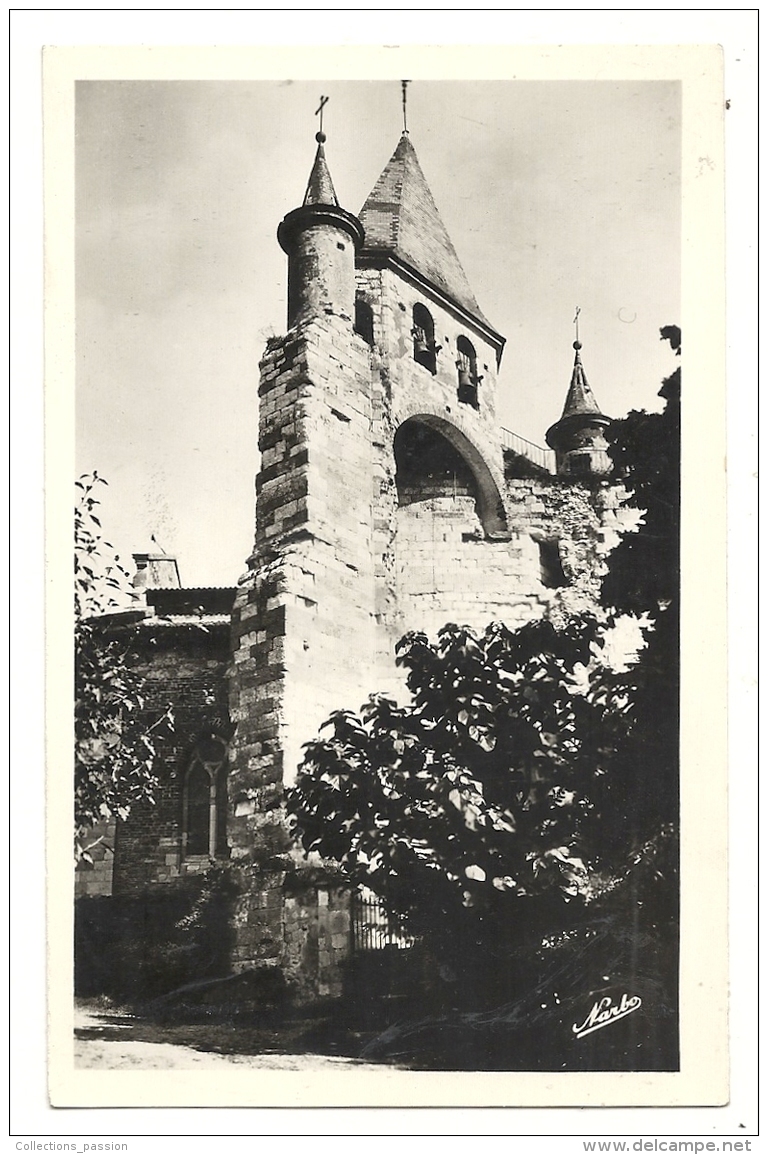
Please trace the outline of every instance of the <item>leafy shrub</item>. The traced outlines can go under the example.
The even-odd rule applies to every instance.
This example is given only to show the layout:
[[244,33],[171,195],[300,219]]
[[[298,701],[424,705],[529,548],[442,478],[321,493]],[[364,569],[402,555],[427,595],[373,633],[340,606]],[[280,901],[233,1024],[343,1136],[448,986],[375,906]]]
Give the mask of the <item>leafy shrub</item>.
[[157,887],[138,895],[81,898],[75,905],[75,990],[81,996],[104,994],[120,1000],[148,1000],[195,981],[228,975],[232,942],[232,908],[236,891],[232,875],[228,867],[214,867],[208,873]]

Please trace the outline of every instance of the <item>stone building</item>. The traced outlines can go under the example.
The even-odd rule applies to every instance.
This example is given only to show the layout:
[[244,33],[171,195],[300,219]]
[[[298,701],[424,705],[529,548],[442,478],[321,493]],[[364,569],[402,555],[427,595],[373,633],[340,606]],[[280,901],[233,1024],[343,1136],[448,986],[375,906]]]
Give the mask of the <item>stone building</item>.
[[352,946],[349,893],[302,866],[287,837],[281,803],[307,742],[334,708],[357,708],[372,691],[403,692],[393,647],[406,630],[422,629],[432,636],[449,620],[482,629],[493,619],[512,625],[537,617],[563,615],[596,603],[603,556],[615,532],[617,496],[607,482],[606,425],[585,377],[578,346],[563,415],[546,434],[554,455],[501,428],[497,420],[497,377],[505,343],[478,305],[434,201],[406,131],[357,217],[338,204],[321,134],[302,205],[287,214],[277,232],[288,261],[287,332],[269,341],[261,363],[254,544],[243,579],[231,590],[184,590],[169,559],[137,554],[138,584],[145,604],[137,613],[149,701],[177,703],[177,744],[163,756],[162,793],[155,807],[133,812],[117,833],[111,879],[106,861],[78,876],[82,893],[138,893],[228,858],[240,879],[231,962],[235,969],[277,966],[304,996],[339,993],[343,961]]

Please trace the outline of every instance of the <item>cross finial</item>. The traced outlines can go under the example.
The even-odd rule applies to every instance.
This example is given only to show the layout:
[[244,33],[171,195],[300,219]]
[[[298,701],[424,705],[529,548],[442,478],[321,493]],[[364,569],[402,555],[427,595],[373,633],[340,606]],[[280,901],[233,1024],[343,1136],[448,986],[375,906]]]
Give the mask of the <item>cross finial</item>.
[[409,80],[401,80],[402,94],[403,124],[403,129],[404,133],[408,134],[407,123],[407,86],[412,82]]
[[321,95],[319,106],[315,113],[316,117],[319,113],[320,120],[319,125],[319,131],[316,135],[317,143],[322,143],[327,139],[323,131],[323,120],[324,106],[328,103],[329,97]]
[[581,310],[577,305],[574,318],[575,332],[575,339],[574,346],[577,350],[581,347],[579,339],[579,317]]

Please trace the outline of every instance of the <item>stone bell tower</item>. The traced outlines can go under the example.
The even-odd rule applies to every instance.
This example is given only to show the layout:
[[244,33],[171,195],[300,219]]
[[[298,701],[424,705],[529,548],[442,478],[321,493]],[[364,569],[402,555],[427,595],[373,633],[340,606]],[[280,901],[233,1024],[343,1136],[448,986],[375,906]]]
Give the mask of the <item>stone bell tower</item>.
[[307,870],[289,836],[283,812],[284,790],[293,783],[303,748],[335,709],[357,710],[372,691],[400,695],[404,680],[394,661],[395,643],[410,629],[433,636],[449,621],[481,630],[496,619],[512,625],[550,613],[555,606],[588,602],[595,587],[600,518],[592,489],[567,475],[602,470],[604,418],[590,392],[577,354],[566,410],[547,436],[557,452],[559,477],[553,478],[543,450],[523,461],[520,440],[497,425],[497,375],[505,342],[480,309],[432,196],[406,129],[357,217],[340,206],[326,160],[322,130],[303,202],[284,217],[277,234],[288,261],[288,330],[269,341],[259,369],[259,445],[254,546],[233,607],[230,715],[236,726],[230,765],[228,844],[242,881],[234,923],[234,966],[276,966],[305,995],[338,993],[351,937],[349,894]]

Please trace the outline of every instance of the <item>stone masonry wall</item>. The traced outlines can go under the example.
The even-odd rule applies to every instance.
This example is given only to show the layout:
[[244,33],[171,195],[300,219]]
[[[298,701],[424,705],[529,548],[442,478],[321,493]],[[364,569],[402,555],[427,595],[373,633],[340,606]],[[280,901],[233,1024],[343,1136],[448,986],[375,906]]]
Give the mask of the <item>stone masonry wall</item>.
[[[397,584],[396,633],[420,628],[433,637],[447,621],[481,630],[492,620],[503,620],[510,626],[544,616],[556,617],[594,607],[599,593],[599,582],[608,535],[601,510],[602,492],[572,484],[562,485],[554,478],[551,483],[537,480],[512,481],[506,495],[510,537],[505,542],[486,539],[471,496],[434,496],[426,492],[422,501],[410,501],[397,509],[394,550]],[[563,571],[564,585],[552,587],[547,584],[539,547],[541,541],[556,543]]]
[[284,932],[285,938],[284,971],[286,978],[294,989],[307,988],[307,975],[313,978],[312,993],[322,997],[338,997],[342,992],[344,960],[349,957],[351,937],[350,895],[347,890],[326,886],[311,886],[286,895],[284,902]]
[[[496,351],[479,329],[390,269],[358,269],[358,293],[373,311],[372,394],[372,439],[375,457],[374,530],[378,679],[371,687],[395,692],[402,679],[391,671],[394,645],[407,629],[425,629],[432,637],[448,620],[480,629],[496,618],[513,624],[545,615],[556,617],[595,605],[603,556],[610,538],[607,487],[546,477],[506,478],[496,418]],[[435,491],[431,478],[421,478],[421,492],[398,493],[394,445],[396,430],[413,421],[427,425],[457,448],[471,468],[477,484],[472,498],[456,487],[452,493]],[[457,400],[456,341],[463,333],[476,347],[478,372],[483,375],[477,410]],[[441,345],[434,374],[413,359],[412,308],[417,300],[427,305],[434,319],[436,342]],[[562,586],[548,585],[542,564],[540,543],[551,543],[560,558],[564,581]],[[501,516],[492,517],[494,498]]]
[[116,827],[114,822],[107,823],[103,822],[93,827],[89,841],[91,843],[89,851],[93,861],[89,862],[83,859],[77,865],[75,872],[75,898],[112,895],[114,854]]
[[[430,626],[452,609],[444,588],[430,596],[423,587],[426,566],[432,572],[433,562],[428,555],[431,540],[440,541],[442,550],[451,550],[465,533],[486,538],[486,531],[508,537],[504,523],[504,481],[502,452],[496,421],[496,351],[481,331],[438,299],[388,269],[365,268],[357,271],[357,294],[370,305],[373,316],[373,349],[371,354],[373,475],[374,487],[373,539],[376,623],[376,680],[357,697],[361,702],[373,688],[395,693],[402,680],[392,663],[395,644],[406,628],[424,628],[421,612],[430,612]],[[394,446],[396,430],[410,420],[428,422],[434,430],[451,439],[474,472],[485,499],[480,502],[484,525],[470,511],[468,523],[463,512],[451,528],[444,502],[438,530],[421,505],[407,513],[399,507]],[[428,308],[435,323],[435,342],[440,345],[434,374],[413,359],[412,308],[418,301]],[[457,340],[461,334],[471,341],[477,354],[477,370],[482,377],[478,410],[458,400]],[[412,583],[409,575],[411,562],[417,567]]]
[[303,228],[293,240],[288,280],[288,327],[292,328],[310,319],[336,310],[354,299],[354,263],[352,258],[353,242],[347,230],[334,226],[326,219],[321,224]]
[[[414,413],[425,411],[443,415],[455,422],[468,422],[466,427],[475,430],[475,438],[492,457],[498,438],[495,429],[496,389],[496,353],[477,330],[461,317],[451,312],[436,298],[387,269],[362,269],[357,272],[357,295],[371,306],[373,317],[373,344],[384,379],[384,397],[387,420],[394,429]],[[479,389],[479,409],[458,400],[457,339],[460,334],[469,338],[476,350],[478,373],[483,377]],[[426,306],[432,317],[435,327],[435,342],[440,347],[436,357],[434,373],[414,359],[413,308],[416,303]]]
[[[600,585],[605,568],[605,556],[616,543],[622,528],[620,505],[622,490],[618,487],[601,481],[581,482],[552,476],[508,480],[504,493],[508,520],[518,544],[522,546],[521,557],[527,560],[525,569],[532,593],[546,608],[547,615],[557,622],[571,614],[595,609],[599,605]],[[538,546],[543,542],[556,543],[564,579],[563,586],[548,588],[541,582],[541,559]]]
[[154,805],[144,804],[134,807],[126,821],[117,824],[113,888],[115,894],[139,893],[149,887],[177,877],[184,872],[181,841],[182,829],[182,790],[187,763],[196,740],[207,729],[213,727],[226,735],[228,729],[227,674],[229,662],[229,630],[227,624],[207,626],[205,632],[193,626],[142,626],[138,643],[141,648],[139,667],[143,672],[146,710],[149,717],[161,713],[169,703],[173,706],[176,733],[163,745],[158,767],[159,786]]

